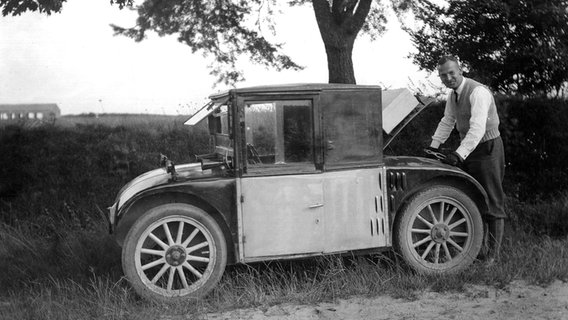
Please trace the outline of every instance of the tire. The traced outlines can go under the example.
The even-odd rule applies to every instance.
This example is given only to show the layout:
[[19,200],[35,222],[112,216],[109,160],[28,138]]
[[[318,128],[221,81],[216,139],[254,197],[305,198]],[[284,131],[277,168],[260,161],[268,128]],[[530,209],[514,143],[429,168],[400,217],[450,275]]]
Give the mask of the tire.
[[412,196],[399,213],[395,226],[393,243],[394,247],[408,265],[420,273],[427,274],[454,273],[463,270],[471,264],[477,256],[481,248],[483,239],[483,224],[480,213],[475,203],[461,190],[451,186],[438,185],[427,188]]
[[214,219],[200,208],[187,204],[176,203],[162,205],[151,209],[138,219],[133,225],[126,236],[122,252],[122,263],[124,272],[131,285],[137,293],[145,299],[163,302],[173,303],[191,298],[199,298],[204,296],[214,288],[223,274],[227,260],[227,247],[222,231]]

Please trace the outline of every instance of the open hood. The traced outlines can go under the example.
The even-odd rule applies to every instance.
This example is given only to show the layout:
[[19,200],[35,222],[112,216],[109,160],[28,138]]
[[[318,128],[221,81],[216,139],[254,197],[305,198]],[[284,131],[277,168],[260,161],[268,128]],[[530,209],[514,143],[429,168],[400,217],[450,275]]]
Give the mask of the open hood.
[[382,91],[382,124],[385,135],[383,143],[383,149],[386,149],[392,141],[413,118],[419,114],[423,110],[436,100],[430,97],[414,96],[407,88],[402,88],[400,89],[386,90]]
[[229,96],[225,96],[225,97],[218,100],[208,102],[208,103],[192,116],[185,122],[184,121],[184,125],[188,125],[191,126],[195,125],[200,122],[218,109],[219,109],[220,106],[224,104],[229,100]]

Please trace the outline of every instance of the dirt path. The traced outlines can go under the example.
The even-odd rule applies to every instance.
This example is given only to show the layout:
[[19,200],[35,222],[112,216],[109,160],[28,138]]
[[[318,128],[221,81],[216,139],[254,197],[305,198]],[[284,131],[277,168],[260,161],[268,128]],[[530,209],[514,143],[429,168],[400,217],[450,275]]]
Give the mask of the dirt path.
[[503,289],[498,289],[485,286],[470,286],[462,293],[444,293],[426,292],[418,294],[418,299],[411,301],[382,296],[372,298],[356,297],[345,300],[340,300],[336,303],[322,303],[315,305],[303,305],[285,304],[265,308],[243,309],[228,312],[207,314],[201,319],[215,320],[251,319],[256,320],[264,319],[277,320],[341,319],[445,319],[460,320],[481,319],[485,320],[494,319],[557,319],[568,320],[568,283],[557,281],[545,288],[529,285],[521,281],[514,281]]

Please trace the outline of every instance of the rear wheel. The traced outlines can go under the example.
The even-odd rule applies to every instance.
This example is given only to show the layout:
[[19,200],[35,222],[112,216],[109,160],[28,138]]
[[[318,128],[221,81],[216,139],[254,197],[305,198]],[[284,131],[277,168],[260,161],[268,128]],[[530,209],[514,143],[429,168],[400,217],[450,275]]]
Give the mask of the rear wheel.
[[187,204],[166,204],[151,209],[138,220],[134,224],[126,237],[122,255],[123,268],[126,276],[137,293],[146,299],[167,302],[171,302],[204,296],[213,289],[220,279],[224,271],[227,258],[226,244],[222,231],[214,219],[201,209]]
[[433,186],[417,193],[404,206],[397,219],[393,240],[395,248],[399,252],[406,263],[419,272],[424,273],[441,273],[461,271],[471,264],[478,254],[482,245],[483,235],[483,225],[480,213],[476,205],[463,191],[451,186]]

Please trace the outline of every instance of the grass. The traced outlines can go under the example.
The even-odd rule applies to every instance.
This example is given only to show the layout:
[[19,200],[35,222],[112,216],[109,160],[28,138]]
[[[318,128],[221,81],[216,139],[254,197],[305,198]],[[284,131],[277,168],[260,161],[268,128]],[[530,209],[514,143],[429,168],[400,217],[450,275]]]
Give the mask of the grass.
[[532,284],[545,285],[557,279],[568,281],[568,237],[554,238],[521,232],[509,233],[505,241],[501,261],[488,269],[481,263],[476,263],[463,273],[447,276],[426,276],[414,273],[403,265],[392,252],[373,256],[349,257],[330,256],[311,259],[230,266],[216,289],[204,299],[171,306],[152,303],[139,299],[123,278],[120,268],[120,251],[101,228],[93,231],[83,230],[68,233],[65,237],[56,238],[34,237],[29,231],[0,225],[0,240],[3,244],[0,254],[0,319],[152,319],[167,315],[172,317],[192,315],[248,307],[260,307],[289,302],[304,304],[332,301],[356,295],[363,296],[388,295],[398,298],[414,300],[420,290],[431,290],[440,292],[459,291],[467,284],[485,284],[501,287],[516,279],[523,279]]
[[512,228],[516,230],[521,230],[529,234],[539,235],[543,236],[560,237],[568,234],[568,193],[556,193],[545,199],[541,199],[525,202],[523,202],[516,198],[510,197],[507,204],[509,220]]

